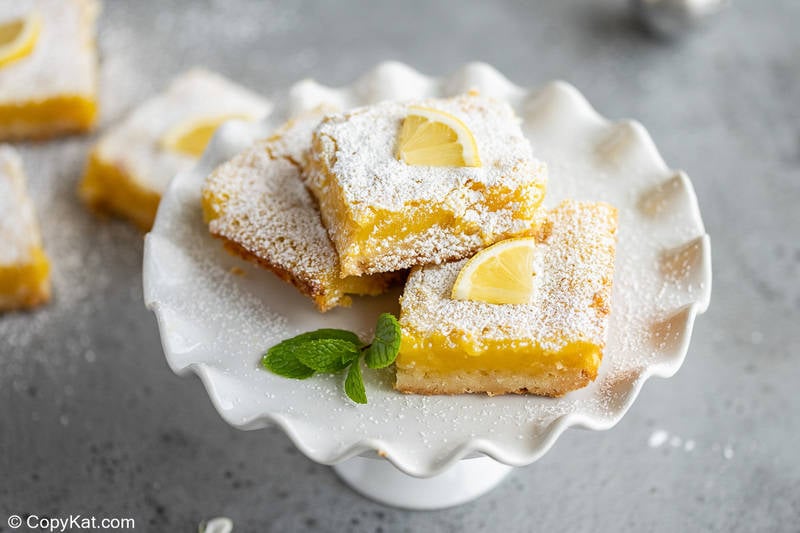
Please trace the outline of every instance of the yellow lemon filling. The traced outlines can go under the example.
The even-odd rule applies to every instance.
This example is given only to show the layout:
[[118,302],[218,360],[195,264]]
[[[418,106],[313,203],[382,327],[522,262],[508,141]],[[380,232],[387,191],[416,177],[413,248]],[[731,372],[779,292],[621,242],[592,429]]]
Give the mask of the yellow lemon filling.
[[570,372],[581,371],[590,379],[595,379],[602,356],[602,347],[583,341],[566,343],[560,350],[545,349],[536,343],[523,339],[475,339],[458,333],[448,336],[437,334],[425,336],[404,328],[400,353],[397,359],[398,369],[419,371],[442,376],[467,372],[506,372],[518,375],[536,376],[554,372]]
[[23,102],[16,104],[0,104],[0,131],[6,131],[11,132],[12,138],[18,135],[36,138],[44,138],[62,133],[77,132],[84,132],[90,130],[94,124],[97,116],[97,105],[95,100],[80,95],[64,95],[41,100]]

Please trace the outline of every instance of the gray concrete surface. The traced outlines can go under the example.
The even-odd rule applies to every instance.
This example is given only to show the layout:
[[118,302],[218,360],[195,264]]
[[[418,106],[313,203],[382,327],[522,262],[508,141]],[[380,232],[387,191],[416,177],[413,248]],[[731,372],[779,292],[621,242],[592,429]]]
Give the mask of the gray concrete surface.
[[412,513],[381,507],[345,489],[330,469],[308,461],[277,431],[240,432],[227,426],[214,411],[198,380],[175,377],[164,363],[154,319],[143,306],[141,292],[142,235],[121,221],[99,221],[85,212],[73,193],[91,138],[73,138],[50,143],[20,145],[41,216],[45,242],[55,262],[55,302],[36,313],[0,317],[0,532],[9,514],[134,516],[138,531],[195,531],[198,521],[217,515],[231,516],[239,531],[721,531],[800,531],[800,396],[798,389],[800,341],[800,2],[739,0],[707,30],[672,45],[653,41],[630,24],[623,1],[495,2],[354,2],[158,1],[108,0],[101,21],[103,124],[112,122],[183,68],[202,63],[266,94],[307,75],[335,85],[347,82],[380,60],[396,58],[432,74],[448,71],[469,60],[489,61],[519,84],[534,85],[559,77],[574,83],[608,117],[635,117],[647,126],[668,162],[692,175],[712,241],[715,279],[711,309],[699,319],[687,362],[674,379],[650,381],[625,419],[609,432],[568,431],[540,462],[517,470],[504,485],[470,505],[440,512]]

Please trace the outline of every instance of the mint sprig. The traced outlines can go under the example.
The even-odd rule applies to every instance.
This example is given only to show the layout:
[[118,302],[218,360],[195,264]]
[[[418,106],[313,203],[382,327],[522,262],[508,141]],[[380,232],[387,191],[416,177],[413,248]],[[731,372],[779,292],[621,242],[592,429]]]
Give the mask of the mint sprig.
[[348,369],[344,385],[345,393],[354,403],[365,404],[367,400],[360,364],[363,357],[368,367],[374,369],[385,368],[394,362],[399,351],[401,339],[401,329],[396,318],[387,312],[378,317],[373,342],[365,346],[354,332],[344,330],[327,328],[301,334],[286,340],[270,348],[262,358],[261,363],[264,368],[280,376],[297,379],[306,379],[316,372],[335,373]]

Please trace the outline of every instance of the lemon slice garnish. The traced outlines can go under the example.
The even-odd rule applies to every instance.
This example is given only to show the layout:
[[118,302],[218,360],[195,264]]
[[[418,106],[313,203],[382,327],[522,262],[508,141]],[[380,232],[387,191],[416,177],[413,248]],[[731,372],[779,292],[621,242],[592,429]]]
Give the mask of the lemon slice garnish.
[[32,52],[36,45],[41,29],[41,21],[40,16],[35,11],[22,18],[19,18],[0,23],[0,67],[3,67],[26,56]]
[[477,167],[481,166],[477,145],[471,131],[463,122],[453,115],[440,110],[417,106],[410,106],[408,113],[403,122],[398,143],[397,158],[409,165],[461,167]]
[[496,304],[520,304],[530,302],[534,289],[534,265],[537,243],[535,238],[514,238],[497,243],[483,250],[470,259],[461,269],[454,285],[451,298],[461,300],[470,300]]
[[198,158],[202,155],[218,127],[223,123],[229,120],[252,120],[252,117],[238,114],[223,115],[196,119],[177,124],[168,130],[163,136],[161,140],[162,147],[171,151]]

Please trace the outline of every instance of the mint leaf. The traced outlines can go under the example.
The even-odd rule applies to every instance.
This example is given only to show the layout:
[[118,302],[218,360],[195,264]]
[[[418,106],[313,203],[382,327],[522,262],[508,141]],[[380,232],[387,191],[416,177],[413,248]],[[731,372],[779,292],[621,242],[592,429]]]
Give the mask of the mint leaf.
[[[298,379],[304,379],[309,377],[314,373],[314,369],[302,363],[300,359],[298,350],[303,351],[302,346],[307,342],[320,339],[338,339],[350,342],[359,347],[364,345],[355,333],[345,330],[329,328],[325,328],[314,331],[307,332],[285,340],[269,349],[267,353],[262,359],[262,366],[267,369],[281,376]],[[342,360],[336,371],[346,368],[349,361]]]
[[294,347],[294,352],[301,363],[317,372],[337,372],[343,370],[347,365],[344,361],[350,361],[354,357],[359,357],[359,346],[347,340],[328,338],[322,338],[298,343]]
[[401,328],[396,318],[392,314],[384,313],[379,316],[376,327],[375,337],[372,343],[365,351],[365,360],[369,368],[376,369],[387,367],[392,364],[395,360],[399,351],[401,339]]
[[347,395],[353,402],[360,404],[366,404],[367,400],[366,393],[361,372],[360,362],[357,358],[350,366],[346,378],[344,387]]
[[314,374],[314,370],[303,364],[298,358],[293,350],[284,348],[279,344],[269,349],[262,359],[261,363],[264,368],[274,373],[283,377],[298,379],[305,379]]
[[286,340],[279,344],[290,343],[288,344],[302,343],[313,340],[322,339],[338,339],[351,342],[360,348],[363,344],[360,339],[355,333],[346,330],[329,328],[322,328],[314,331],[303,333]]

